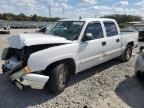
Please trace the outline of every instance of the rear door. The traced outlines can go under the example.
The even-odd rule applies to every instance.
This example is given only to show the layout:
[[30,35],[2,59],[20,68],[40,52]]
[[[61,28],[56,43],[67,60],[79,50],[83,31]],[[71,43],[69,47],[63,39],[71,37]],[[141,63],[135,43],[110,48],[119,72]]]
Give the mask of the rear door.
[[122,42],[121,37],[119,34],[118,29],[117,25],[116,27],[116,22],[112,21],[105,21],[103,22],[105,29],[107,39],[106,37],[106,43],[104,55],[105,60],[109,60],[116,57],[120,56],[121,52],[121,40]]
[[104,45],[103,44],[105,43],[103,43],[105,40],[102,27],[100,22],[90,22],[87,26],[86,31],[85,29],[84,37],[86,33],[91,33],[93,35],[93,39],[91,40],[89,40],[81,41],[79,47],[80,45],[78,53],[79,55],[80,67],[80,71],[87,69],[91,67],[99,64],[103,62],[104,58],[103,60],[103,49]]

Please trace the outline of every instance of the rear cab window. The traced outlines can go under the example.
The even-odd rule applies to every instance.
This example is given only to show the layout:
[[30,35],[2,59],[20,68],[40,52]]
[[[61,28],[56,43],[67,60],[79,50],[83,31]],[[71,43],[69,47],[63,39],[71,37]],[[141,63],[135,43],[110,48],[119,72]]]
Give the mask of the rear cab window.
[[118,31],[116,25],[113,21],[105,21],[103,22],[106,30],[107,37],[119,36],[118,35]]

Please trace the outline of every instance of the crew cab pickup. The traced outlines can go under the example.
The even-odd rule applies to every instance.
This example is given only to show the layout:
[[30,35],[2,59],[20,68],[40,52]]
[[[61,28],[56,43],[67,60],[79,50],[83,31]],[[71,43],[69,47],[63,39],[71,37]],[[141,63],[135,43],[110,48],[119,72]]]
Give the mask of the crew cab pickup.
[[30,81],[34,81],[41,82],[52,91],[55,93],[59,93],[63,91],[68,81],[70,76],[77,73],[110,60],[119,57],[123,62],[130,60],[132,54],[132,50],[138,45],[138,33],[134,32],[128,33],[121,33],[116,21],[112,19],[100,18],[91,18],[89,19],[64,19],[59,21],[51,28],[43,34],[36,33],[30,34],[20,34],[9,38],[9,48],[7,48],[3,51],[2,58],[5,62],[2,67],[3,73],[8,74],[13,82],[17,82],[16,84],[19,88],[23,87],[19,85],[24,85],[24,80]]

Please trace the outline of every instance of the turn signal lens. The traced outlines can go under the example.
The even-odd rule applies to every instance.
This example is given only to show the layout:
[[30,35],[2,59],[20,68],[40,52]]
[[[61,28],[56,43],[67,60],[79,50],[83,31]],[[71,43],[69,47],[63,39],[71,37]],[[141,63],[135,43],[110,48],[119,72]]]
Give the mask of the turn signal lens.
[[25,74],[29,74],[30,73],[30,69],[27,67],[26,67],[23,69]]

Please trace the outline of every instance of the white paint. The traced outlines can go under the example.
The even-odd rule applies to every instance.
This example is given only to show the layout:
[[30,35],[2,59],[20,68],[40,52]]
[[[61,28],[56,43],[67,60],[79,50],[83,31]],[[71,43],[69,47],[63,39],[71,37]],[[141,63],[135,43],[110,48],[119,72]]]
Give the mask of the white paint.
[[29,34],[25,33],[27,34],[21,34],[14,36],[10,37],[9,39],[9,43],[12,48],[15,48],[20,49],[24,47],[24,46],[39,45],[44,44],[48,44],[63,43],[71,43],[73,42],[65,39],[65,38],[54,36],[44,34],[32,33],[34,34]]
[[[63,46],[52,47],[32,54],[29,59],[28,61],[28,65],[31,69],[33,73],[33,71],[38,71],[45,70],[48,65],[57,61],[69,58],[71,58],[75,61],[76,67],[76,73],[89,68],[93,66],[95,66],[104,62],[112,59],[121,55],[125,49],[128,43],[132,41],[133,43],[134,41],[135,47],[138,43],[137,44],[138,38],[138,33],[134,33],[126,34],[126,33],[121,35],[120,32],[119,28],[115,20],[109,19],[105,19],[101,18],[103,19],[83,19],[79,20],[71,19],[61,20],[64,21],[85,21],[85,24],[80,34],[78,41],[76,41],[71,44],[61,45]],[[83,42],[81,41],[88,23],[92,22],[95,21],[99,21],[102,25],[103,30],[104,34],[104,38],[100,39]],[[115,23],[117,28],[118,32],[119,35],[112,37],[107,37],[106,34],[105,28],[103,24],[103,21],[111,21]],[[106,41],[107,45],[103,47],[101,44],[104,41]],[[118,43],[117,44],[116,39],[120,39],[120,42]]]
[[[134,42],[135,47],[138,43],[138,33],[122,34],[121,35],[120,30],[115,20],[111,19],[98,18],[95,18],[91,19],[81,19],[79,20],[75,19],[71,19],[61,20],[64,21],[83,21],[86,23],[83,27],[78,40],[76,41],[70,41],[60,37],[53,36],[41,34],[21,34],[21,35],[10,38],[10,46],[14,48],[18,48],[20,49],[25,46],[37,45],[42,44],[64,43],[69,43],[71,44],[67,44],[53,47],[36,52],[30,55],[29,59],[28,60],[28,66],[31,70],[31,72],[41,71],[46,69],[49,65],[60,60],[70,58],[74,60],[76,67],[76,73],[80,72],[81,71],[97,65],[102,63],[119,56],[123,53],[126,47],[129,42]],[[102,26],[104,37],[105,38],[82,42],[82,38],[84,35],[84,33],[88,24],[93,21],[98,22],[100,22]],[[113,37],[107,37],[105,28],[103,22],[104,21],[111,21],[115,23],[118,31],[118,35]],[[102,42],[106,41],[106,46],[102,46]],[[116,42],[116,39],[120,39],[119,43]],[[33,77],[28,77],[31,79],[35,78],[35,76],[31,76]]]

